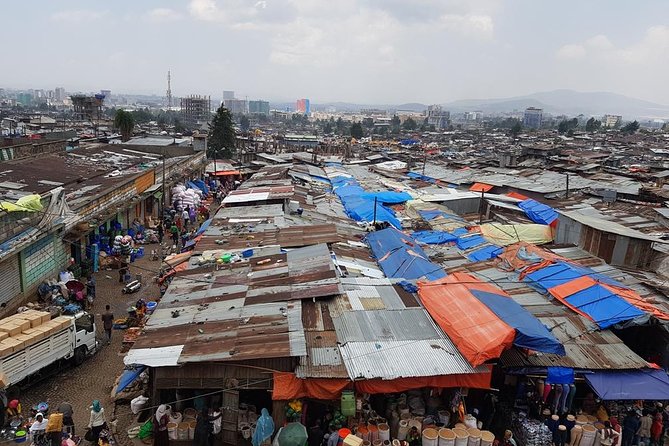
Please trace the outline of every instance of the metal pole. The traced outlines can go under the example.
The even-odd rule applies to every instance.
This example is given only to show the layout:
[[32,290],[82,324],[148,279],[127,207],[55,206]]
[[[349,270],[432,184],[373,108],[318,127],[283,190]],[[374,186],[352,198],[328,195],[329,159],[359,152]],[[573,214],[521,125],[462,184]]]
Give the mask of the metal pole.
[[569,173],[566,173],[566,187],[565,198],[568,198],[569,194]]
[[484,191],[482,188],[481,193],[480,213],[479,224],[482,224],[483,218],[484,208],[485,204],[484,197]]
[[375,197],[374,202],[373,219],[373,223],[374,227],[376,225],[376,221],[377,205],[377,197]]
[[425,151],[424,154],[424,161],[422,170],[422,174],[424,177],[425,173],[425,168],[427,160],[427,151]]

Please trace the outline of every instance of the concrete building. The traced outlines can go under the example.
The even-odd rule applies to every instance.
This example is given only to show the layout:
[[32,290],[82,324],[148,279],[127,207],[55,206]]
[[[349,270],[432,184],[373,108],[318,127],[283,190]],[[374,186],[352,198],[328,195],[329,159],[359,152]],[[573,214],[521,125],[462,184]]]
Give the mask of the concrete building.
[[245,114],[249,114],[249,102],[245,100],[241,99],[230,99],[228,100],[224,100],[224,106],[234,115]]
[[543,117],[543,110],[539,108],[530,107],[525,110],[523,120],[523,126],[525,127],[537,129],[541,128]]
[[311,113],[310,108],[310,100],[305,98],[301,99],[296,100],[296,111],[303,114],[308,115]]
[[72,95],[71,98],[73,105],[75,120],[86,121],[100,120],[104,104],[105,95],[101,94],[97,94],[93,96],[85,95]]
[[185,97],[181,99],[181,115],[183,123],[189,126],[197,126],[209,122],[211,119],[211,100],[209,96],[190,95],[192,96]]
[[270,106],[268,101],[257,100],[253,101],[249,101],[248,106],[248,112],[253,115],[262,115],[269,116],[270,112]]
[[602,126],[608,128],[614,128],[618,126],[622,123],[622,116],[620,115],[610,115],[608,114],[603,116],[602,121]]
[[233,91],[225,91],[224,89],[223,94],[223,101],[236,99],[235,98],[235,92]]
[[429,105],[427,112],[428,125],[432,125],[438,130],[442,130],[447,128],[450,122],[450,111],[444,111],[440,105]]

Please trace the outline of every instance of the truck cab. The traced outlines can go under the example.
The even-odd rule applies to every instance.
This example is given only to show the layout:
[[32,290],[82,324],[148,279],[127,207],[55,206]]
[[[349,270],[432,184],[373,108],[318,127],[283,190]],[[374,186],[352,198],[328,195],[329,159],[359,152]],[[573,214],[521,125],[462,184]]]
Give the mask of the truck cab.
[[95,319],[93,314],[85,312],[79,312],[73,316],[75,321],[75,338],[74,359],[75,363],[80,364],[88,356],[96,352],[98,344],[96,340],[96,334]]

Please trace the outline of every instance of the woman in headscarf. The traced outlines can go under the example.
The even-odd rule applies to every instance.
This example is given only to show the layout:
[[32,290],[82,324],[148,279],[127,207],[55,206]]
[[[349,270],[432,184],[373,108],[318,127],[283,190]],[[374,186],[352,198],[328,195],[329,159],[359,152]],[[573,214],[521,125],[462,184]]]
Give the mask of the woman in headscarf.
[[213,430],[212,422],[221,417],[221,413],[213,417],[209,415],[209,409],[205,407],[201,411],[197,418],[197,420],[194,435],[194,444],[197,446],[209,446],[211,443],[211,437]]
[[101,406],[99,400],[94,400],[91,406],[90,418],[88,426],[92,433],[91,436],[93,445],[97,445],[98,443],[100,433],[106,424],[104,410]]
[[266,441],[270,440],[274,432],[275,426],[272,418],[266,408],[261,409],[261,416],[257,419],[256,424],[256,429],[253,435],[252,440],[252,446],[259,446],[263,445]]
[[48,424],[48,420],[43,416],[43,414],[38,412],[35,416],[35,419],[31,426],[30,425],[29,431],[32,437],[33,444],[37,445],[41,445],[45,443],[46,437],[46,429]]
[[154,446],[169,446],[169,438],[167,426],[169,422],[169,416],[172,409],[167,405],[161,404],[156,411],[155,416],[153,421],[154,429]]
[[612,446],[618,446],[620,443],[622,429],[620,425],[616,416],[611,416],[609,421],[613,430],[619,434],[614,436],[614,440],[612,444]]
[[653,421],[651,427],[651,438],[652,444],[657,446],[661,446],[662,442],[661,441],[663,429],[663,421],[661,411],[661,409],[656,411],[653,417]]

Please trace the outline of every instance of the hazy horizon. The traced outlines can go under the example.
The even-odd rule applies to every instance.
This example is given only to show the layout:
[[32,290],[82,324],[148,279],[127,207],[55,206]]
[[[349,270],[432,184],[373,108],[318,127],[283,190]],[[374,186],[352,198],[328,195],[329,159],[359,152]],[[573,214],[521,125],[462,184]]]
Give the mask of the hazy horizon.
[[70,91],[95,91],[106,88],[119,93],[165,96],[167,69],[172,71],[172,95],[205,94],[220,98],[223,90],[234,90],[238,97],[260,98],[276,102],[290,102],[306,96],[315,103],[344,102],[363,104],[444,103],[465,99],[507,98],[563,88],[584,92],[609,92],[669,105],[669,90],[663,88],[669,65],[669,28],[661,18],[669,16],[669,3],[656,0],[623,3],[598,0],[585,3],[570,0],[559,4],[521,0],[443,0],[417,0],[409,3],[396,0],[217,0],[159,0],[105,2],[77,0],[54,1],[8,2],[2,10],[7,19],[0,32],[3,41],[16,43],[4,54],[7,61],[16,53],[0,76],[0,86],[19,89],[64,87]]

